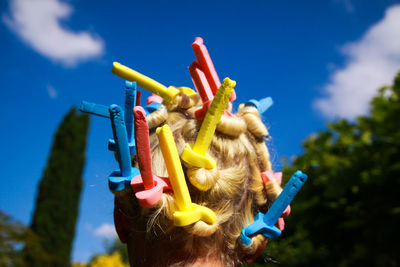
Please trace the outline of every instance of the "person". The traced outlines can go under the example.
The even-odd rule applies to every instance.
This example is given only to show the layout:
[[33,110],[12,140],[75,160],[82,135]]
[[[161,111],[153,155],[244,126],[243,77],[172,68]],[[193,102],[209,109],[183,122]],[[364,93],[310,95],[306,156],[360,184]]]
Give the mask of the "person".
[[[131,266],[182,266],[191,265],[234,266],[244,262],[261,248],[266,238],[260,234],[254,236],[250,246],[244,246],[238,239],[244,227],[252,223],[257,212],[266,210],[282,190],[277,181],[273,179],[264,183],[260,173],[273,169],[265,140],[269,136],[267,128],[262,122],[258,110],[253,106],[244,106],[234,116],[222,115],[208,151],[216,161],[217,167],[213,169],[201,168],[182,163],[192,201],[209,208],[216,214],[217,222],[211,225],[201,221],[185,227],[177,227],[173,226],[174,197],[171,191],[164,192],[158,204],[152,208],[142,208],[132,192],[115,193],[116,225],[121,225],[119,231],[124,233],[121,239],[127,243]],[[186,104],[193,101],[183,94],[176,102],[172,103],[168,108],[162,107],[147,116],[150,135],[153,174],[163,177],[168,177],[155,129],[165,124],[170,125],[179,154],[181,154],[186,143],[194,143],[201,125],[194,115],[194,111],[201,107],[201,102]]]
[[[219,121],[207,152],[215,160],[216,168],[198,167],[181,160],[183,171],[192,202],[210,209],[216,216],[214,224],[199,220],[183,227],[174,225],[174,212],[178,209],[173,190],[165,190],[157,203],[151,207],[141,206],[132,189],[113,191],[115,198],[114,218],[117,232],[122,242],[126,243],[131,266],[236,266],[253,260],[265,246],[267,239],[263,234],[252,235],[250,245],[245,245],[239,240],[243,228],[254,222],[254,216],[260,211],[265,213],[283,189],[276,179],[265,179],[265,174],[273,175],[270,155],[266,143],[269,133],[262,121],[260,111],[253,105],[242,105],[236,113],[232,114],[232,103],[229,102],[226,110]],[[167,124],[171,129],[178,153],[182,155],[186,144],[194,144],[204,121],[198,117],[198,111],[206,106],[197,94],[192,94],[189,88],[178,88],[180,92],[168,101],[168,105],[163,106],[146,116],[149,132],[152,167],[154,175],[168,178],[168,174],[156,129]],[[284,226],[282,218],[277,225],[282,231]],[[133,156],[132,164],[137,167],[137,157]]]

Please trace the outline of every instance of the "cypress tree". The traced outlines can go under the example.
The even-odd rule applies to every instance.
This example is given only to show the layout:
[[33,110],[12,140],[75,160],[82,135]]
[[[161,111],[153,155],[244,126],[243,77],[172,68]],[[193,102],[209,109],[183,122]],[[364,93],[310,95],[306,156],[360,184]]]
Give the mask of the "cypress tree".
[[73,242],[81,192],[83,183],[82,176],[85,160],[85,154],[86,142],[89,124],[89,117],[85,114],[78,114],[74,107],[64,117],[55,134],[49,158],[41,180],[39,186],[36,200],[36,204],[30,228],[39,237],[40,246],[47,255],[40,255],[37,251],[37,247],[26,244],[24,249],[25,261],[28,266],[71,266],[70,257]]

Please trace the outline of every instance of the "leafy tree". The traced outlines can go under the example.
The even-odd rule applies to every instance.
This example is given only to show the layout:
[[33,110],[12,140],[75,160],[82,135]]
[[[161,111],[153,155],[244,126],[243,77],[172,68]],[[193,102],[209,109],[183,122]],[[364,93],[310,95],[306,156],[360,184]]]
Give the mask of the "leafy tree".
[[127,250],[126,244],[123,244],[118,237],[107,247],[106,253],[109,255],[113,255],[114,253],[118,253],[121,257],[122,262],[126,264],[129,264],[129,260]]
[[38,241],[38,237],[28,228],[20,222],[14,220],[8,215],[0,211],[0,266],[25,266],[22,255],[22,248],[25,244],[35,248],[35,252],[42,257],[45,258],[50,257],[41,247]]
[[4,213],[0,211],[0,266],[17,266],[22,265],[22,261],[20,255],[20,248],[26,238],[27,230],[25,226],[18,222],[14,221],[11,217]]
[[294,201],[292,214],[287,218],[287,226],[280,241],[273,241],[267,248],[264,255],[274,255],[283,265],[298,266],[400,266],[400,256],[398,249],[398,243],[400,219],[400,199],[399,194],[400,180],[400,72],[395,79],[393,86],[387,86],[380,89],[377,96],[371,101],[370,115],[358,117],[356,121],[339,120],[329,124],[327,129],[309,137],[303,143],[304,153],[294,160],[292,165],[285,168],[286,179],[296,170],[300,169],[309,175],[309,179]]
[[39,237],[39,241],[45,252],[49,254],[51,257],[44,258],[36,252],[36,246],[25,245],[24,251],[26,263],[31,266],[70,266],[70,256],[72,248],[72,244],[75,233],[75,226],[78,214],[78,209],[82,187],[82,174],[85,161],[85,151],[89,120],[88,115],[79,115],[74,107],[65,116],[62,122],[56,132],[48,162],[39,186],[36,201],[36,206],[34,211],[30,229]]
[[89,267],[128,267],[129,265],[123,262],[120,253],[116,252],[115,252],[110,255],[106,254],[97,256],[92,262],[87,265]]
[[19,253],[18,246],[21,245],[24,240],[24,237],[26,229],[21,223],[13,221],[9,216],[0,211],[0,266],[6,266],[15,265],[19,260]]
[[[129,265],[129,260],[126,245],[122,243],[118,237],[117,236],[110,244],[107,240],[105,244],[106,250],[107,251],[103,254],[96,254],[92,256],[87,265],[89,267],[98,266],[93,264],[95,263],[99,263],[98,258],[102,257],[108,261],[106,262],[110,262],[113,258],[116,262],[116,264],[122,263],[125,267]],[[78,265],[75,267],[79,267]]]
[[110,254],[109,253],[103,254],[97,254],[93,256],[87,264],[84,263],[74,262],[72,266],[75,267],[108,267],[106,266],[115,267],[128,267],[129,265],[128,263],[123,261],[121,254],[117,251],[114,252]]

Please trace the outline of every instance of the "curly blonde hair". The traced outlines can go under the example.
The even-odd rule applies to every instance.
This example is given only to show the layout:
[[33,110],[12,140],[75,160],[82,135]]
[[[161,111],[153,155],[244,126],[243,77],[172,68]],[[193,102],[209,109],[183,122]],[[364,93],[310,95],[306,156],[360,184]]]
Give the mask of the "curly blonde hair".
[[[257,109],[251,106],[245,106],[232,116],[223,115],[219,123],[208,152],[216,161],[217,167],[213,169],[198,168],[182,162],[183,167],[192,202],[208,207],[216,214],[217,220],[215,224],[210,225],[202,221],[183,227],[175,227],[173,223],[173,211],[176,210],[173,192],[169,191],[165,192],[156,206],[151,208],[144,208],[140,206],[130,189],[120,192],[115,192],[115,209],[124,216],[126,237],[123,241],[127,243],[132,265],[175,266],[184,266],[196,262],[199,258],[212,257],[227,266],[235,266],[242,263],[259,248],[266,238],[260,234],[253,236],[250,246],[245,246],[238,241],[243,228],[253,222],[255,214],[272,203],[282,190],[276,181],[263,182],[260,173],[271,169],[271,161],[265,141],[268,135],[268,130],[262,122]],[[167,107],[162,107],[146,117],[149,127],[153,170],[155,175],[167,177],[167,171],[155,131],[157,127],[168,124],[172,130],[179,155],[183,151],[185,143],[194,144],[202,122],[195,119],[194,111],[201,107],[201,101],[188,97],[182,93]]]

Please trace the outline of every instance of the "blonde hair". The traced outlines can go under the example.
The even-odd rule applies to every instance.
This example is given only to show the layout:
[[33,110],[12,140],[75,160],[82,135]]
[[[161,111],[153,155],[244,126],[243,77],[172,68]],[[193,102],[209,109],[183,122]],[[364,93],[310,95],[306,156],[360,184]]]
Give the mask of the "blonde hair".
[[[266,238],[260,234],[253,236],[251,244],[247,247],[240,243],[238,239],[243,228],[254,222],[254,215],[275,200],[282,188],[274,181],[264,184],[260,173],[272,169],[268,150],[265,143],[265,139],[268,135],[268,130],[262,122],[256,108],[245,106],[233,116],[223,115],[219,123],[208,152],[216,161],[217,165],[215,169],[198,168],[182,162],[192,202],[208,207],[216,213],[217,221],[213,226],[201,221],[185,227],[174,227],[172,218],[175,208],[173,192],[164,192],[157,206],[149,209],[140,207],[132,192],[116,193],[116,206],[128,220],[129,232],[128,244],[129,254],[133,254],[134,262],[139,265],[146,264],[150,261],[155,265],[160,266],[168,265],[181,266],[194,262],[201,257],[214,257],[226,266],[234,266],[241,263],[256,251]],[[178,151],[181,154],[186,143],[194,144],[202,122],[194,118],[194,111],[201,107],[201,101],[189,100],[185,97],[178,97],[167,108],[163,107],[147,116],[150,133],[153,171],[155,175],[167,177],[164,161],[155,132],[156,128],[166,123],[171,127]],[[162,257],[153,257],[154,251]],[[136,244],[139,239],[142,243],[141,247]]]

